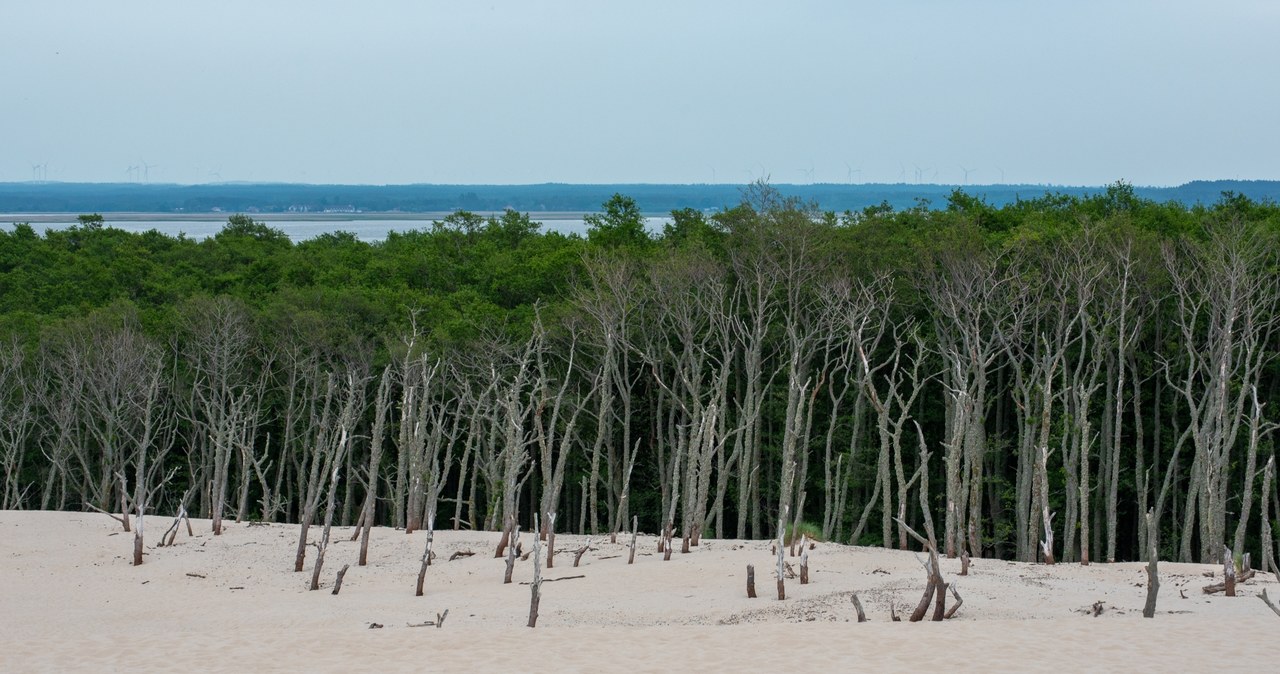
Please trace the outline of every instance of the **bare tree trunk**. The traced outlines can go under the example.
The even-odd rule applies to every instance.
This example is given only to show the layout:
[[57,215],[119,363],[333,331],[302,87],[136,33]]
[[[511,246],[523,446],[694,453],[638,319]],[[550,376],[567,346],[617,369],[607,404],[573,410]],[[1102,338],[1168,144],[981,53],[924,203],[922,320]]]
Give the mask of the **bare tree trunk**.
[[1145,515],[1146,526],[1148,531],[1147,542],[1148,570],[1148,587],[1143,612],[1145,619],[1154,617],[1159,589],[1158,560],[1158,552],[1156,542],[1156,529],[1152,511],[1148,511]]
[[[534,569],[533,580],[531,584],[531,599],[529,617],[527,626],[531,628],[536,627],[539,609],[540,599],[540,590],[542,582],[541,569],[540,544],[540,538],[534,535],[533,551]],[[535,512],[534,519],[534,531],[538,530],[538,517]]]
[[415,596],[423,596],[424,590],[424,585],[426,573],[431,561],[434,532],[433,521],[434,523],[434,513],[430,513],[427,519],[427,531],[425,547],[421,562],[420,570],[418,575]]

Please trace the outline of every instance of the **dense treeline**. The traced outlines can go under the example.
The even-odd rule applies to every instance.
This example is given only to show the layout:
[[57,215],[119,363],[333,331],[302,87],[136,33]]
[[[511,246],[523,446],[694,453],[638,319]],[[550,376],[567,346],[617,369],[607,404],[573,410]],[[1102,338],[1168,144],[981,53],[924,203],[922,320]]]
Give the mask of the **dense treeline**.
[[490,529],[554,512],[559,529],[592,532],[671,525],[694,546],[700,536],[770,537],[780,516],[838,540],[906,547],[906,532],[893,518],[938,520],[946,552],[1024,559],[1107,560],[1142,558],[1150,535],[1166,557],[1212,561],[1227,545],[1273,558],[1277,489],[1272,458],[1276,425],[1280,207],[1228,193],[1210,207],[1144,201],[1123,183],[1087,199],[1058,194],[998,207],[956,190],[942,209],[876,207],[837,215],[756,184],[715,216],[679,209],[660,236],[648,233],[634,200],[616,195],[589,222],[586,238],[544,232],[521,212],[488,219],[460,211],[423,230],[368,244],[341,232],[298,243],[245,216],[233,216],[219,235],[203,241],[113,230],[89,215],[76,227],[39,234],[24,224],[0,235],[0,507],[172,513],[183,505],[221,527],[222,517],[313,523],[329,508],[337,522]]

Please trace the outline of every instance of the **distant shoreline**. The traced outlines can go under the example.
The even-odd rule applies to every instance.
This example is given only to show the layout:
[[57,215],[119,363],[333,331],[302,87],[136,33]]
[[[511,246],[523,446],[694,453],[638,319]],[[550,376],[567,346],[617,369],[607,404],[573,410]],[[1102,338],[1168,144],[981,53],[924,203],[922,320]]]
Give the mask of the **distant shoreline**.
[[[373,221],[429,221],[440,220],[458,211],[405,212],[401,211],[365,211],[354,213],[317,213],[311,212],[289,213],[244,213],[235,211],[190,213],[182,212],[121,212],[95,211],[103,216],[106,224],[116,221],[143,222],[219,222],[238,214],[250,216],[253,220],[263,222],[339,222],[368,220]],[[34,224],[74,224],[83,212],[62,212],[58,213],[0,213],[0,223],[24,222]],[[581,220],[585,213],[580,211],[555,211],[551,212],[529,212],[530,218],[537,221]],[[503,211],[470,211],[483,217],[502,215]],[[666,217],[666,212],[643,213],[645,217]]]

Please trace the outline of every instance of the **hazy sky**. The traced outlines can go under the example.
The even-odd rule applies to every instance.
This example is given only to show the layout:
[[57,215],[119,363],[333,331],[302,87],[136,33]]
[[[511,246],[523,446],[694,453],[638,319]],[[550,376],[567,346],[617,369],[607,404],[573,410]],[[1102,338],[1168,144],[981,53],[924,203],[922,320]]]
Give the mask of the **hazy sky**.
[[773,182],[953,182],[983,182],[1175,184],[1198,178],[1280,179],[1280,3],[1269,0],[1162,1],[912,0],[872,2],[438,1],[223,1],[215,2],[6,1],[0,11],[0,180],[196,182],[239,180],[348,183],[745,182],[767,174]]

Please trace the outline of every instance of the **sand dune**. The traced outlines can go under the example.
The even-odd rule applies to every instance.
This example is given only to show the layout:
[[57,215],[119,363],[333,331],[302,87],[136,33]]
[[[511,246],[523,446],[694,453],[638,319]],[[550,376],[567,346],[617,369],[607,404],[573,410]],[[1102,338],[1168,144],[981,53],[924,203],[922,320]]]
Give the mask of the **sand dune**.
[[[314,548],[308,551],[308,573],[291,572],[297,526],[231,524],[223,536],[211,536],[207,522],[196,521],[196,537],[180,536],[173,548],[148,547],[145,565],[130,566],[132,537],[106,516],[80,513],[0,512],[0,671],[124,670],[267,671],[496,671],[669,671],[686,669],[760,671],[789,667],[870,667],[875,671],[948,670],[1023,671],[1078,669],[1140,671],[1264,669],[1275,662],[1268,643],[1280,632],[1280,619],[1253,596],[1276,581],[1260,572],[1234,599],[1200,592],[1211,566],[1162,563],[1162,592],[1155,620],[1142,619],[1146,568],[1137,563],[1046,566],[976,559],[968,577],[957,577],[959,560],[943,560],[944,573],[957,583],[965,602],[954,619],[940,623],[889,623],[889,604],[909,613],[923,590],[925,576],[913,553],[819,543],[810,553],[811,584],[788,580],[786,601],[775,599],[769,542],[714,540],[663,562],[653,536],[640,536],[635,565],[627,565],[625,540],[594,539],[579,568],[572,568],[573,553],[587,537],[559,535],[554,569],[545,569],[538,628],[526,628],[533,561],[518,562],[512,584],[502,584],[505,562],[493,558],[497,533],[439,531],[423,598],[413,594],[425,534],[375,528],[367,567],[354,566],[358,545],[347,541],[351,529],[337,529],[325,563],[322,591],[307,591]],[[745,597],[745,565],[755,564],[760,599]],[[849,597],[857,591],[871,621],[858,625]],[[352,562],[339,596],[330,593],[335,572]],[[449,609],[443,628],[412,627]],[[167,521],[150,517],[147,526],[154,541]],[[476,555],[446,562],[453,552],[470,550]],[[1105,610],[1095,618],[1088,609],[1100,600]]]

